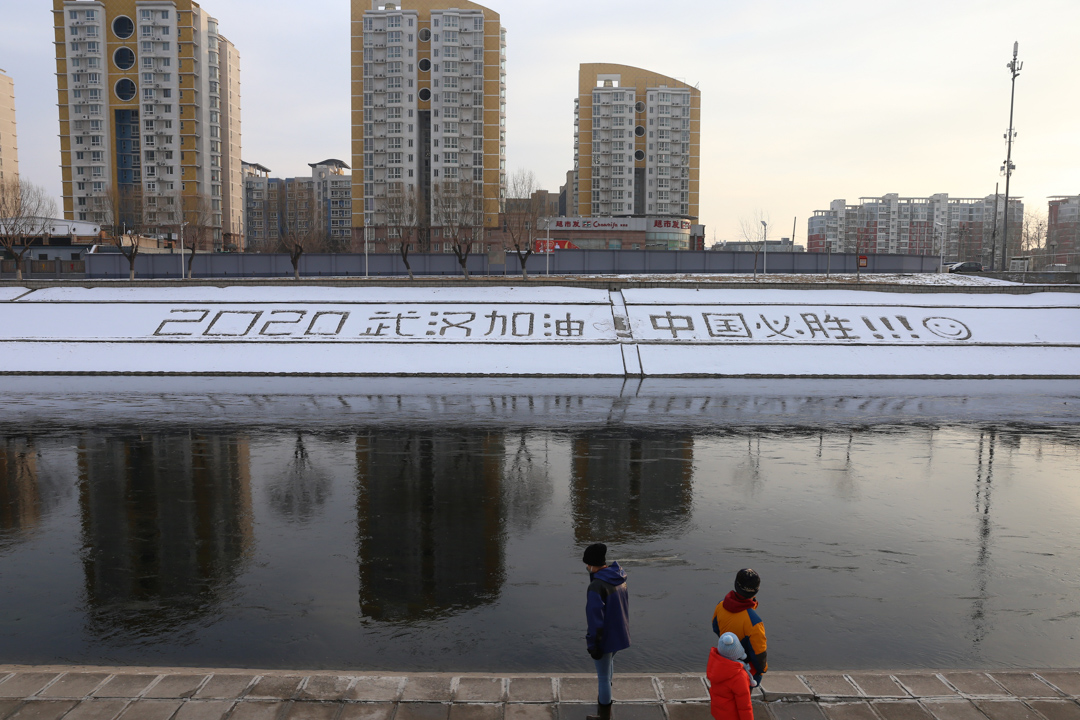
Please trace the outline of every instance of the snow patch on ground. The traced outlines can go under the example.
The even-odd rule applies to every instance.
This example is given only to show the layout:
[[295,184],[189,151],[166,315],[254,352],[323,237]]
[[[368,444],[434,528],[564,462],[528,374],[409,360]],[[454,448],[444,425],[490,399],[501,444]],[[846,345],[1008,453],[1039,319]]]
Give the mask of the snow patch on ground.
[[890,284],[932,286],[979,287],[990,286],[1015,286],[1021,284],[994,278],[960,274],[939,273],[905,274],[833,274],[829,276],[818,274],[778,274],[771,274],[713,274],[650,274],[628,275],[577,275],[560,277],[566,280],[610,280],[650,282],[696,282],[764,284],[793,283],[831,285],[861,285]]

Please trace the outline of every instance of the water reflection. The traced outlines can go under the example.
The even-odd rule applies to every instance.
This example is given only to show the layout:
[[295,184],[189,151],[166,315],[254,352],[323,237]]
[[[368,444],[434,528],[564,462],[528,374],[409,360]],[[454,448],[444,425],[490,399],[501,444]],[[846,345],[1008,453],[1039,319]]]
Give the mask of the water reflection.
[[[1015,416],[1008,402],[992,406],[1009,421],[967,421],[975,411],[960,401],[884,399],[871,406],[850,397],[811,396],[749,402],[702,390],[691,398],[631,388],[603,395],[589,386],[574,395],[490,395],[382,397],[350,394],[339,412],[330,396],[227,397],[219,420],[197,425],[198,400],[150,397],[137,424],[103,399],[89,414],[64,421],[69,405],[35,401],[48,422],[28,431],[0,412],[0,511],[0,662],[59,662],[210,666],[320,667],[430,671],[580,671],[580,547],[596,538],[611,542],[633,569],[637,624],[627,669],[684,671],[700,669],[702,621],[729,585],[729,571],[750,563],[767,578],[766,612],[782,669],[1031,666],[1068,666],[1075,662],[1080,524],[1080,423],[1064,423],[1049,394]],[[178,422],[170,410],[177,405],[191,409]],[[898,407],[906,417],[879,419]]]
[[976,592],[972,604],[971,614],[972,640],[977,645],[985,639],[987,634],[986,615],[986,604],[989,599],[988,586],[990,574],[990,557],[992,545],[991,496],[997,435],[996,429],[980,432],[978,443],[975,488],[975,511],[978,548],[975,561]]
[[494,601],[499,595],[505,572],[505,507],[502,489],[505,448],[503,434],[478,431],[390,432],[364,434],[356,438],[360,595],[361,613],[376,620],[401,622],[438,617]]
[[693,460],[693,437],[689,434],[660,433],[648,436],[595,434],[584,434],[574,437],[570,487],[575,541],[580,544],[602,540],[615,543],[640,542],[655,536],[675,532],[689,519],[692,500]]
[[40,525],[43,519],[59,502],[64,494],[61,486],[43,466],[41,452],[33,438],[9,437],[0,440],[0,552],[27,538],[28,534]]
[[316,516],[331,494],[331,482],[328,473],[313,463],[306,448],[304,435],[297,432],[293,452],[293,456],[280,475],[269,487],[268,491],[271,508],[280,516],[290,521],[306,522]]
[[183,433],[119,437],[85,436],[78,448],[79,498],[82,521],[83,561],[89,630],[96,635],[159,635],[187,627],[193,620],[214,610],[239,573],[253,540],[248,444],[244,438],[229,435],[202,436]]
[[[535,439],[523,430],[513,435],[506,434],[507,454],[504,481],[504,499],[508,526],[519,532],[531,529],[553,497],[554,488],[546,456],[548,452],[548,437],[541,440],[543,448],[534,446]],[[545,457],[539,456],[542,451]]]

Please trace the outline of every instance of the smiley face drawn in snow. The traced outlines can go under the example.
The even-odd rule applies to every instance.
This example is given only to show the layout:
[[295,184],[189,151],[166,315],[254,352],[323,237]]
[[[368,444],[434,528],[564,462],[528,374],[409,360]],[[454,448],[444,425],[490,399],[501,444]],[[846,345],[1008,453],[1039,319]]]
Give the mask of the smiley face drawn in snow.
[[961,341],[970,339],[972,335],[971,330],[963,323],[955,319],[942,317],[932,317],[924,319],[923,323],[924,327],[932,333],[944,339]]

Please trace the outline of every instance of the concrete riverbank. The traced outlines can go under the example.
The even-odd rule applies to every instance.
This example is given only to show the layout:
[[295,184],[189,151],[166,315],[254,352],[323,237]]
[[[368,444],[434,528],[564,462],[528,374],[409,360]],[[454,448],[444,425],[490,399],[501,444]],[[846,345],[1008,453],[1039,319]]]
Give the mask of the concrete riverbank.
[[31,288],[0,287],[0,305],[9,321],[0,328],[0,373],[53,375],[406,376],[597,377],[1076,378],[1080,361],[1080,295],[1073,293],[1000,294],[876,292],[825,285],[815,289],[659,287],[617,289],[548,286],[510,287],[321,287],[297,284],[292,286]]
[[[0,720],[580,720],[595,708],[595,678],[587,674],[431,674],[281,671],[45,666],[0,666]],[[763,720],[1080,720],[1080,670],[990,671],[862,671],[770,672],[766,677],[763,696],[755,691],[755,718]],[[615,677],[616,716],[621,720],[709,720],[708,693],[701,674],[625,674]]]

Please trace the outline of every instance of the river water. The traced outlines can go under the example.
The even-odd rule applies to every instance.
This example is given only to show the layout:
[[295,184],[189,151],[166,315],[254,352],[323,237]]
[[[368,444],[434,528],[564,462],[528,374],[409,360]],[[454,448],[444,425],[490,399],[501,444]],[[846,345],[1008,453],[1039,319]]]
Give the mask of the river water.
[[1015,383],[689,382],[290,379],[246,380],[3,378],[0,420],[0,662],[133,664],[388,670],[589,671],[583,640],[586,573],[579,557],[587,543],[604,540],[629,575],[633,646],[617,658],[621,670],[700,671],[711,642],[710,616],[740,567],[751,566],[763,576],[759,612],[766,622],[771,669],[1075,667],[1080,615],[1080,387],[1076,382]]

